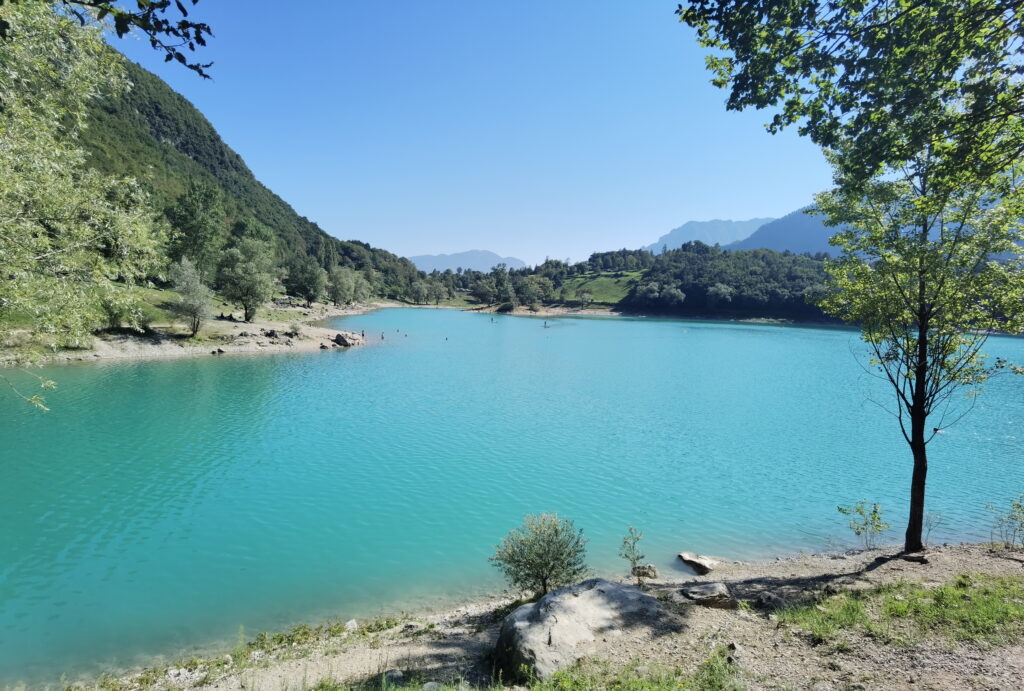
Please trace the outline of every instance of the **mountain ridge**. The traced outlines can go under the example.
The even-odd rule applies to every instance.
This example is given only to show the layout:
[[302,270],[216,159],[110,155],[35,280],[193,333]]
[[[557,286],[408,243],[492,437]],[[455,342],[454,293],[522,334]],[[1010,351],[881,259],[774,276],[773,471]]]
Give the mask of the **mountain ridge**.
[[442,272],[449,269],[455,271],[459,268],[487,272],[497,265],[503,263],[510,269],[518,269],[527,267],[525,262],[515,257],[503,257],[489,250],[474,249],[456,253],[429,255],[419,255],[407,257],[419,270],[429,273],[435,270]]
[[724,219],[715,219],[704,221],[688,221],[663,235],[656,242],[642,248],[655,254],[659,253],[665,248],[670,250],[677,249],[687,242],[698,241],[711,246],[716,244],[723,245],[740,240],[750,235],[763,225],[776,219],[766,217],[739,221]]

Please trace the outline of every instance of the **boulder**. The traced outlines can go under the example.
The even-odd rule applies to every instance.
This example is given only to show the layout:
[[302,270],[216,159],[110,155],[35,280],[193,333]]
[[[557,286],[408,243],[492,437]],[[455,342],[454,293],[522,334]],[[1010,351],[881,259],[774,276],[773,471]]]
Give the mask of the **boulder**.
[[704,575],[711,572],[716,565],[717,567],[717,562],[711,558],[693,553],[684,551],[678,554],[679,559],[689,566],[699,575]]
[[760,608],[771,611],[781,609],[786,606],[785,600],[776,594],[769,591],[761,591],[755,599],[755,605]]
[[347,338],[345,334],[339,332],[335,336],[333,340],[336,345],[343,347],[349,347],[354,344]]
[[656,566],[652,564],[647,564],[645,565],[640,565],[634,566],[631,570],[631,576],[639,578],[654,579],[658,578],[658,572]]
[[667,615],[662,603],[633,586],[597,578],[549,592],[537,602],[519,607],[504,619],[495,648],[494,661],[506,680],[520,679],[524,668],[531,669],[538,679],[549,678],[554,672],[575,662],[584,654],[581,646],[600,637],[621,633],[621,628],[640,621],[651,622]]
[[327,345],[323,343],[321,343],[319,347],[322,350],[326,350],[331,348]]
[[385,672],[384,671],[383,678],[385,685],[396,686],[404,686],[404,673],[400,670],[392,669]]
[[680,590],[681,594],[698,605],[717,608],[732,609],[738,607],[738,603],[724,583],[702,583],[685,587]]
[[357,619],[351,619],[345,622],[344,627],[345,631],[350,632],[354,632],[358,630],[359,626]]

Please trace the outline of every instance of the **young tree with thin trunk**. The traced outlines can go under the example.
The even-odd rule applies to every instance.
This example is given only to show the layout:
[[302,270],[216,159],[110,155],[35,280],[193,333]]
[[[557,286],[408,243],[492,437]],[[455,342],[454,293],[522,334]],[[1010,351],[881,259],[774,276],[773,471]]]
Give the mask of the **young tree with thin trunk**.
[[179,297],[173,305],[173,311],[189,320],[190,337],[195,337],[199,331],[203,321],[210,315],[210,303],[213,293],[203,282],[196,268],[189,258],[185,257],[171,267],[170,278],[173,286]]
[[1013,169],[985,184],[967,181],[964,185],[931,184],[927,159],[906,167],[904,177],[873,180],[858,186],[849,185],[817,197],[817,204],[831,225],[845,226],[831,241],[842,250],[842,257],[826,264],[830,279],[829,291],[818,301],[823,310],[859,326],[877,372],[890,385],[896,399],[892,408],[913,457],[909,515],[904,544],[906,552],[922,551],[928,464],[927,447],[939,430],[961,418],[988,377],[1008,365],[1002,361],[988,362],[981,350],[990,334],[999,331],[1018,332],[1024,329],[1024,260],[1019,243],[1024,242],[1024,194],[1019,173]]
[[[769,132],[793,125],[830,154],[836,171],[836,190],[817,199],[830,224],[845,228],[832,240],[845,254],[830,266],[831,292],[820,304],[824,310],[860,325],[879,371],[896,393],[896,415],[914,457],[910,511],[904,546],[907,551],[921,550],[928,446],[958,388],[975,392],[1000,363],[987,364],[980,350],[990,332],[1021,330],[1021,174],[1014,166],[1024,151],[1024,66],[1019,59],[1024,42],[1024,12],[1017,0],[918,0],[911,2],[864,0],[777,2],[773,0],[692,0],[677,10],[680,20],[694,28],[700,44],[715,51],[706,59],[715,85],[729,90],[728,109],[775,108]],[[938,424],[928,422],[938,412]]]

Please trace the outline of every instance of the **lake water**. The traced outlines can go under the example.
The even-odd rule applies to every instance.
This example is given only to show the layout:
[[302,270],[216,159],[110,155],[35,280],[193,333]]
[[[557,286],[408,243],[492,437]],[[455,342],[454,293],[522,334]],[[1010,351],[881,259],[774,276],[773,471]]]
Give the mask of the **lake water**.
[[[860,367],[858,333],[849,330],[624,318],[563,318],[546,320],[431,310],[390,309],[338,321],[341,327],[367,331],[369,346],[344,352],[73,366],[47,371],[61,386],[48,397],[52,412],[40,414],[9,395],[0,396],[3,478],[0,482],[0,683],[88,673],[235,642],[242,626],[247,636],[301,622],[417,609],[503,587],[488,559],[495,544],[529,512],[559,512],[585,530],[595,573],[623,574],[617,548],[629,524],[641,528],[648,559],[663,569],[678,568],[673,557],[681,548],[742,559],[853,544],[836,505],[866,499],[884,504],[898,542],[905,518],[911,458],[892,417],[870,400],[890,404],[889,390]],[[1024,490],[1024,378],[1005,376],[992,381],[969,416],[932,442],[928,507],[946,518],[932,540],[988,539],[990,520],[985,504],[1001,504]],[[1023,362],[1024,340],[994,337],[987,351]]]

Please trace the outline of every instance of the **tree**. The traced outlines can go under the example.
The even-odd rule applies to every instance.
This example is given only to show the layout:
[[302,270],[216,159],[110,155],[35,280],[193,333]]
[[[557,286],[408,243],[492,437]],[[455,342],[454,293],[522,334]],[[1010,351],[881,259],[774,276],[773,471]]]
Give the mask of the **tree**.
[[471,289],[471,293],[475,299],[484,304],[490,305],[494,303],[497,293],[493,279],[486,277],[481,277],[476,282]]
[[778,107],[769,131],[800,123],[800,132],[827,149],[835,167],[836,190],[817,200],[831,225],[849,225],[832,240],[845,254],[829,266],[830,288],[819,304],[828,312],[859,325],[880,372],[896,395],[896,416],[914,457],[910,508],[904,550],[922,550],[928,442],[944,422],[928,431],[928,418],[964,386],[975,393],[994,368],[986,365],[980,350],[991,331],[1021,329],[1020,191],[1015,163],[1024,149],[1024,83],[1019,55],[1024,38],[1024,13],[1016,0],[956,0],[795,2],[694,0],[676,13],[696,30],[701,44],[719,51],[707,60],[717,86],[730,89],[728,109]]
[[430,295],[430,286],[428,282],[423,280],[417,280],[412,283],[410,287],[410,297],[415,304],[425,304],[428,302]]
[[676,10],[681,20],[696,29],[699,42],[716,52],[706,60],[716,86],[729,89],[728,110],[778,107],[768,129],[773,132],[794,124],[816,143],[832,150],[847,142],[846,153],[839,163],[844,174],[862,180],[871,178],[888,166],[898,166],[935,145],[953,146],[952,154],[935,163],[957,169],[963,161],[985,160],[983,176],[1000,172],[1024,151],[1024,137],[991,138],[989,130],[1019,119],[1024,112],[1024,67],[1018,58],[1024,42],[1024,13],[1018,0],[852,0],[781,2],[774,0],[693,0]]
[[174,312],[188,319],[191,337],[195,337],[199,330],[204,319],[210,315],[210,303],[213,293],[202,281],[198,271],[189,259],[185,257],[171,267],[170,278],[174,288],[179,296],[173,307]]
[[[830,224],[847,226],[831,240],[844,254],[828,264],[829,286],[819,303],[825,311],[860,326],[875,367],[895,393],[895,415],[913,456],[910,510],[904,548],[908,552],[922,550],[927,466],[927,446],[940,429],[964,414],[962,408],[948,406],[959,389],[975,394],[993,371],[1007,366],[1004,362],[986,364],[982,349],[988,336],[995,331],[1024,331],[1024,260],[1019,243],[1024,242],[1024,196],[1018,171],[1012,170],[988,184],[929,186],[927,161],[921,161],[916,174],[901,178],[884,177],[858,187],[847,186],[817,197],[818,205]],[[941,417],[933,424],[927,421],[935,412]]]
[[327,273],[320,265],[315,257],[307,256],[295,260],[289,267],[284,284],[288,294],[305,299],[308,308],[325,293],[327,286]]
[[362,274],[348,267],[333,267],[328,276],[327,293],[334,305],[349,304],[366,300],[370,295],[370,286]]
[[75,144],[91,101],[99,95],[116,93],[125,87],[121,58],[106,47],[97,27],[82,26],[41,2],[3,4],[0,13],[9,27],[0,52],[0,263],[4,269],[0,285],[0,341],[9,342],[11,334],[5,327],[13,314],[29,324],[33,343],[49,347],[86,345],[102,320],[98,304],[117,304],[135,321],[141,315],[132,291],[125,289],[160,272],[163,227],[153,220],[147,193],[131,179],[107,177],[87,168],[85,153]]
[[345,267],[333,267],[328,273],[327,294],[329,298],[335,306],[351,303],[352,299],[353,287],[352,275],[356,273]]
[[577,532],[571,520],[558,518],[557,514],[526,515],[524,525],[510,532],[495,549],[495,555],[489,559],[494,565],[502,570],[512,586],[542,596],[555,588],[570,584],[586,575],[585,554],[586,540],[581,529]]
[[174,205],[167,210],[166,214],[175,232],[170,251],[172,259],[179,260],[185,257],[189,258],[203,277],[211,277],[217,263],[215,259],[222,245],[225,226],[222,194],[219,188],[203,180],[191,179],[185,191],[178,198]]
[[[165,53],[165,61],[175,60],[203,77],[208,77],[205,71],[213,64],[191,63],[183,50],[195,51],[197,45],[206,46],[206,37],[213,35],[209,25],[188,19],[189,13],[181,1],[159,0],[137,1],[137,10],[123,9],[116,1],[96,0],[60,0],[59,5],[83,26],[93,23],[93,18],[103,20],[110,16],[117,37],[123,37],[135,28],[146,35],[152,48]],[[0,40],[7,40],[18,27],[16,18],[0,15]],[[167,14],[173,3],[180,16],[169,18]],[[20,0],[0,0],[0,7],[17,4]],[[193,6],[200,0],[191,0]],[[35,1],[54,4],[46,0]]]
[[241,237],[233,246],[226,250],[219,267],[218,278],[218,285],[223,296],[228,300],[239,303],[243,308],[245,321],[250,322],[255,318],[257,309],[268,301],[273,295],[278,274],[270,244],[251,237]]

